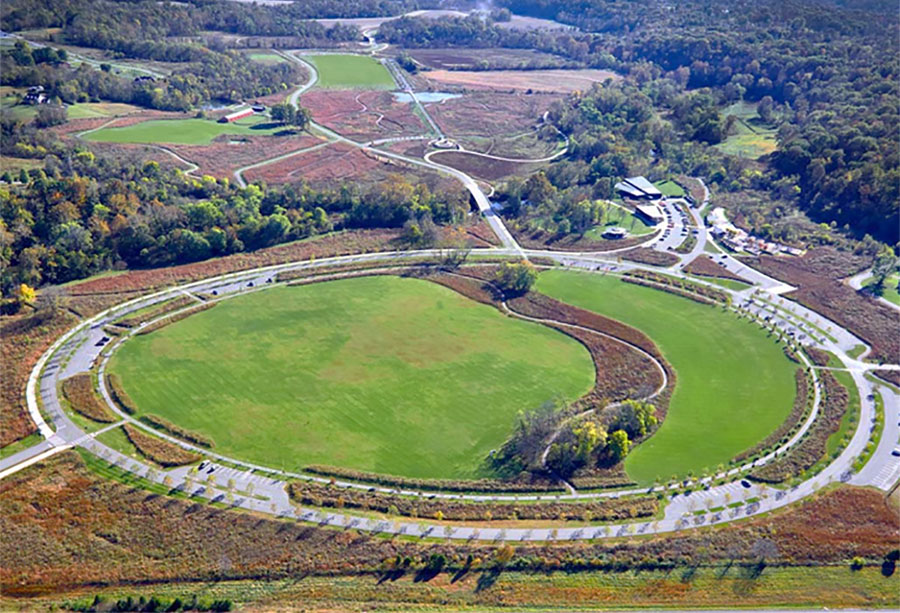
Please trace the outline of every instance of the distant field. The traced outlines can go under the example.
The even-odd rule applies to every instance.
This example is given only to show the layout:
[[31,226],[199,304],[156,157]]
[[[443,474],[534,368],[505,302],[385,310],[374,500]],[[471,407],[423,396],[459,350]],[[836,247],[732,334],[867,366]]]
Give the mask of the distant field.
[[507,90],[511,89],[566,93],[577,91],[586,91],[596,83],[602,83],[608,79],[620,79],[619,75],[609,71],[593,69],[574,70],[558,69],[549,70],[526,70],[462,71],[435,70],[422,73],[428,80],[441,84],[481,88]]
[[572,272],[549,271],[541,274],[537,284],[538,290],[571,304],[607,315],[644,331],[658,346],[677,374],[677,384],[666,419],[656,434],[634,449],[624,462],[627,473],[640,484],[648,484],[658,477],[662,479],[715,467],[754,445],[777,428],[790,412],[794,395],[794,368],[777,345],[757,326],[721,310],[653,289],[625,283],[614,277]]
[[367,56],[348,54],[330,54],[306,56],[315,66],[319,74],[317,85],[321,87],[334,88],[356,88],[377,89],[382,88],[391,89],[395,87],[395,82],[386,68],[379,61]]
[[287,62],[287,60],[283,57],[274,53],[258,52],[260,53],[251,53],[247,54],[248,58],[253,61],[266,64],[274,64]]
[[590,389],[595,374],[589,353],[580,343],[549,328],[505,317],[497,311],[430,282],[392,277],[368,277],[296,287],[283,287],[227,300],[217,307],[128,342],[114,357],[110,368],[121,375],[125,389],[142,411],[151,412],[214,438],[217,451],[271,466],[297,469],[312,462],[414,477],[458,478],[476,476],[482,460],[511,433],[517,412],[561,395],[572,400]]
[[125,143],[149,143],[196,144],[208,144],[216,137],[222,134],[249,135],[262,135],[275,133],[283,129],[277,125],[263,123],[264,117],[252,117],[237,123],[225,124],[206,119],[195,119],[153,120],[135,124],[125,127],[109,127],[85,134],[84,138],[91,141]]
[[765,124],[756,111],[756,105],[744,102],[740,102],[727,107],[721,114],[726,117],[730,115],[736,116],[735,131],[725,141],[715,146],[724,153],[749,159],[755,159],[773,152],[777,149],[776,130],[773,126]]

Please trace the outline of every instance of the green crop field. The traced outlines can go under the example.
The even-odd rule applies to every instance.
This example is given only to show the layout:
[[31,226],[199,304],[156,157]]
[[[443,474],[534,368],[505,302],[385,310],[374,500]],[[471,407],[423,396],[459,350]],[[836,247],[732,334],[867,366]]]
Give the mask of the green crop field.
[[167,120],[152,120],[120,128],[110,127],[87,133],[83,136],[86,140],[100,142],[137,143],[165,143],[195,145],[208,144],[216,137],[222,134],[251,135],[263,135],[275,133],[282,129],[279,125],[265,123],[265,118],[255,116],[233,123],[219,123],[213,120],[196,118]]
[[295,287],[281,287],[227,300],[214,308],[125,343],[110,364],[141,411],[158,414],[182,426],[212,436],[218,452],[275,467],[298,469],[312,462],[424,478],[476,477],[483,459],[511,433],[517,412],[559,396],[574,399],[591,389],[594,373],[590,355],[581,344],[549,328],[505,317],[497,311],[428,281],[390,277],[368,277]]
[[306,58],[312,62],[317,69],[318,77],[317,85],[321,87],[345,88],[390,89],[395,87],[394,80],[386,68],[376,60],[367,56],[348,54],[330,54],[326,55],[313,55]]
[[666,419],[656,434],[634,449],[626,459],[625,468],[629,475],[641,484],[648,484],[658,477],[662,479],[715,467],[760,441],[785,420],[791,409],[794,393],[794,368],[777,345],[757,326],[721,310],[656,290],[622,282],[615,277],[575,272],[549,271],[541,274],[537,284],[538,290],[566,302],[610,316],[642,330],[655,342],[676,372],[677,384]]

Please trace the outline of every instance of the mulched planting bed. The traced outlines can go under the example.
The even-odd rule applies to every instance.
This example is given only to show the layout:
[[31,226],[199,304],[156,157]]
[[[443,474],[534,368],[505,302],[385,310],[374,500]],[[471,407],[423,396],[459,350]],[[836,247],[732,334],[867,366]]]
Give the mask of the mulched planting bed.
[[746,279],[728,270],[706,255],[701,254],[689,263],[684,269],[685,272],[695,275],[734,280],[745,283],[750,283]]
[[116,421],[116,416],[106,407],[95,393],[90,373],[79,373],[62,381],[62,391],[73,410],[93,420],[108,423]]
[[729,303],[729,296],[724,292],[684,280],[643,270],[627,271],[622,278],[623,281],[651,287],[694,300],[703,304]]
[[174,299],[166,301],[137,315],[127,315],[116,322],[116,325],[130,328],[135,327],[144,322],[149,321],[166,313],[178,310],[197,302],[188,296],[181,296]]
[[139,330],[136,334],[143,335],[156,331],[170,324],[186,318],[198,312],[210,309],[218,304],[217,302],[208,302],[210,303],[199,304],[195,307],[188,309],[161,319],[150,324]]
[[786,443],[789,436],[795,429],[799,427],[810,406],[810,380],[803,369],[799,368],[795,371],[796,387],[796,394],[792,410],[787,419],[771,434],[762,441],[750,449],[734,457],[733,462],[738,463],[743,462],[754,455],[778,444]]
[[320,507],[361,509],[396,515],[458,521],[537,520],[616,521],[626,519],[649,517],[655,515],[659,507],[658,499],[651,497],[609,499],[592,502],[553,502],[517,503],[496,502],[484,503],[444,499],[414,498],[366,491],[353,488],[341,488],[296,480],[287,486],[288,493],[296,503]]
[[560,492],[565,490],[561,484],[534,477],[515,481],[504,481],[491,479],[467,480],[418,479],[377,473],[372,473],[339,467],[320,465],[310,465],[303,468],[306,472],[324,476],[363,482],[384,486],[415,490],[470,492]]
[[107,383],[109,392],[113,400],[126,412],[130,414],[134,414],[138,410],[133,401],[122,386],[120,377],[116,374],[112,373],[106,376]]
[[861,292],[854,290],[839,280],[864,268],[870,262],[866,258],[828,248],[818,248],[810,251],[801,258],[765,256],[744,259],[752,267],[799,288],[786,295],[843,326],[861,338],[873,348],[869,359],[895,362],[900,354],[900,313]]
[[177,437],[194,444],[208,448],[214,447],[214,443],[212,439],[206,436],[181,427],[163,418],[153,414],[147,414],[140,417],[140,420],[154,427],[162,430],[173,436]]
[[620,254],[623,259],[632,261],[643,264],[655,266],[668,267],[677,264],[680,260],[676,255],[669,253],[659,251],[649,248],[637,248]]
[[825,397],[820,410],[821,412],[804,438],[783,455],[750,473],[750,478],[758,481],[770,483],[779,483],[801,474],[813,466],[825,456],[828,437],[838,431],[849,403],[848,391],[829,371],[820,371],[819,375],[824,385]]
[[180,466],[199,461],[200,456],[171,443],[145,433],[130,424],[124,424],[122,428],[131,443],[137,448],[140,453],[157,464],[166,467]]

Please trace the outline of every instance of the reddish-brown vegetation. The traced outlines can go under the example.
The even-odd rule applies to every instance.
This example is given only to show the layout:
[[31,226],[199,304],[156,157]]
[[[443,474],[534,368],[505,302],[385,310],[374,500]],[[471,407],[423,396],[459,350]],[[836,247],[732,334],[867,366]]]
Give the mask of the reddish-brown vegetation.
[[118,320],[115,325],[127,327],[135,327],[146,321],[150,321],[163,314],[178,310],[196,302],[191,297],[185,296],[179,296],[179,297],[166,301],[135,316],[128,315]]
[[616,80],[622,78],[614,72],[596,69],[547,69],[545,70],[497,70],[481,71],[435,70],[423,73],[424,77],[440,87],[449,85],[480,90],[488,90],[562,93],[566,94],[578,91],[587,91],[595,84],[604,82],[609,79]]
[[227,135],[219,137],[209,145],[174,145],[170,147],[176,153],[199,166],[196,175],[210,175],[219,178],[233,178],[233,173],[239,168],[310,147],[322,142],[320,138],[304,133],[299,135],[283,136],[247,136]]
[[217,302],[209,302],[207,303],[199,304],[193,308],[187,309],[151,323],[138,331],[137,334],[148,334],[164,327],[170,324],[186,318],[198,312],[209,309],[217,305]]
[[79,373],[62,381],[62,390],[72,409],[85,416],[96,421],[109,423],[116,421],[116,417],[100,399],[95,392],[91,375],[87,373]]
[[375,90],[362,91],[354,90],[314,90],[302,96],[301,104],[310,110],[313,120],[353,140],[366,141],[394,137],[419,135],[428,132],[426,127],[414,112],[412,104],[397,101],[391,92]]
[[537,169],[537,165],[529,163],[514,162],[495,159],[472,153],[460,151],[440,151],[430,157],[430,160],[436,163],[451,167],[487,181],[493,181],[516,174],[521,175],[527,174]]
[[343,143],[335,143],[326,147],[301,153],[276,162],[248,170],[243,174],[247,181],[265,181],[271,184],[299,182],[303,180],[313,184],[334,182],[352,177],[365,175],[384,163],[356,147]]
[[[311,574],[380,573],[383,561],[408,556],[423,566],[434,552],[444,554],[451,568],[462,567],[468,555],[491,562],[498,546],[478,543],[417,543],[401,539],[387,540],[350,531],[325,530],[171,499],[102,479],[88,471],[75,452],[66,452],[0,481],[0,581],[8,598],[53,593],[68,587],[151,582],[273,578]],[[859,488],[843,487],[775,515],[709,531],[692,531],[647,539],[600,541],[592,543],[514,544],[514,556],[535,561],[524,569],[577,569],[590,560],[599,560],[599,568],[630,568],[695,564],[700,556],[711,563],[735,561],[758,562],[752,548],[762,537],[776,545],[768,564],[843,564],[854,556],[878,560],[891,548],[900,527],[900,519],[880,492]]]
[[870,359],[894,362],[900,354],[900,313],[865,294],[852,289],[839,280],[862,269],[868,264],[868,260],[859,256],[829,248],[818,248],[799,258],[764,256],[748,260],[749,265],[798,288],[788,296],[846,328],[861,338],[872,347]]
[[111,373],[106,376],[107,385],[111,398],[117,403],[121,409],[130,414],[133,414],[138,410],[133,401],[122,386],[120,375]]
[[641,497],[578,502],[541,501],[534,503],[494,502],[471,502],[449,499],[427,498],[415,498],[350,488],[342,488],[304,481],[295,481],[288,485],[288,491],[292,499],[301,504],[319,507],[360,509],[410,517],[437,518],[454,521],[543,520],[561,520],[612,521],[653,516],[659,509],[657,498]]
[[7,445],[34,432],[36,427],[29,417],[25,400],[25,389],[30,372],[42,354],[47,350],[57,337],[76,322],[76,318],[64,310],[52,309],[35,313],[26,313],[0,318],[0,447]]
[[825,456],[828,438],[838,430],[848,406],[849,396],[847,389],[828,371],[820,371],[819,375],[824,385],[825,395],[819,414],[807,434],[785,454],[753,471],[750,476],[757,481],[776,483],[782,482],[799,475],[813,466]]
[[535,492],[550,491],[557,492],[565,490],[560,484],[532,476],[514,481],[504,481],[492,479],[464,480],[416,479],[378,473],[370,473],[347,468],[322,465],[309,465],[303,468],[308,473],[348,480],[365,482],[383,486],[415,490],[459,492]]
[[799,427],[809,408],[810,400],[809,392],[810,384],[808,377],[803,369],[798,368],[795,372],[796,393],[792,410],[788,417],[776,430],[755,446],[735,456],[732,462],[741,463],[754,455],[776,445],[786,443],[790,434]]
[[661,274],[652,271],[642,270],[633,270],[624,273],[622,280],[628,282],[655,288],[676,295],[689,298],[703,304],[729,303],[729,297],[726,293],[703,285],[682,279]]
[[542,116],[554,102],[562,99],[562,95],[552,94],[508,94],[489,92],[476,92],[460,97],[426,105],[428,112],[444,132],[455,139],[467,136],[486,137],[501,135],[520,134],[538,125]]
[[639,248],[641,247],[621,253],[621,257],[624,259],[647,265],[666,267],[675,265],[680,261],[677,255],[648,248]]
[[66,294],[73,296],[82,296],[88,294],[142,292],[168,285],[189,282],[231,272],[313,258],[319,258],[358,253],[393,250],[399,247],[399,230],[359,230],[336,233],[259,250],[253,252],[236,254],[189,264],[169,267],[131,271],[119,275],[96,278],[67,287]]
[[748,283],[747,280],[730,271],[706,255],[700,254],[684,268],[685,272],[696,275],[727,279]]
[[143,456],[164,467],[183,466],[200,460],[200,456],[171,443],[145,433],[130,424],[124,424],[122,428],[130,442],[135,446]]
[[139,419],[144,422],[152,426],[162,430],[175,437],[180,438],[196,445],[211,448],[214,446],[213,440],[203,435],[181,427],[163,418],[153,414],[146,414]]

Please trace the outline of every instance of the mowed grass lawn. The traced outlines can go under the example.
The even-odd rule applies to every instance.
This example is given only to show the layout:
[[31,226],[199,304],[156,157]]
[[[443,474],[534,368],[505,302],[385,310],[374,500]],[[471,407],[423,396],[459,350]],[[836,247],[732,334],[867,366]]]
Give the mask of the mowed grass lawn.
[[218,452],[274,467],[297,469],[316,463],[423,478],[477,477],[484,457],[511,434],[518,410],[535,407],[558,395],[572,400],[592,388],[594,375],[591,357],[583,345],[547,327],[505,317],[495,310],[428,281],[390,277],[368,277],[295,287],[281,287],[227,300],[214,308],[125,343],[112,360],[111,370],[120,374],[125,388],[142,412],[151,412],[214,438]]
[[656,478],[668,479],[674,474],[681,476],[725,463],[740,452],[751,447],[773,431],[790,413],[794,396],[794,366],[783,354],[782,350],[760,328],[727,312],[660,291],[623,282],[615,277],[587,273],[546,271],[539,278],[536,289],[560,300],[612,317],[642,330],[656,343],[677,374],[677,384],[666,419],[656,434],[634,449],[624,462],[627,473],[640,484],[649,484]]
[[321,87],[344,88],[390,89],[395,88],[395,82],[386,68],[378,61],[368,56],[347,54],[310,55],[306,58],[314,64],[318,73],[318,80],[316,84]]
[[152,120],[118,128],[113,126],[90,132],[84,135],[85,140],[100,142],[135,143],[170,143],[174,144],[197,145],[209,144],[213,139],[222,134],[249,135],[261,135],[272,134],[284,128],[278,125],[265,123],[266,118],[255,116],[233,123],[220,123],[214,120],[197,118]]

